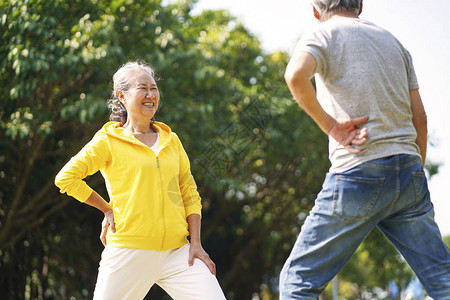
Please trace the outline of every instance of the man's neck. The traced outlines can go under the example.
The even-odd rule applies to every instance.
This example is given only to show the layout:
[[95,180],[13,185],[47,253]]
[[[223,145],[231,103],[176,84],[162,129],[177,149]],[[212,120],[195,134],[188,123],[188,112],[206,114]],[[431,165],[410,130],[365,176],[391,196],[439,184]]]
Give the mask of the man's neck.
[[341,18],[359,18],[359,16],[356,12],[348,11],[342,11],[333,14],[327,18],[320,21],[320,22],[324,22],[332,19]]

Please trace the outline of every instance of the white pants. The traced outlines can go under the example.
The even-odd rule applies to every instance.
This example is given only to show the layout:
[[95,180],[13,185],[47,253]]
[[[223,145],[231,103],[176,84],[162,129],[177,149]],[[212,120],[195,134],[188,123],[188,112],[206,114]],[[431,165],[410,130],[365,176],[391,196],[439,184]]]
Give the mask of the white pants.
[[131,249],[107,247],[103,251],[93,300],[110,300],[114,299],[121,300],[127,299],[131,300],[144,298],[152,286],[156,283],[174,299],[179,300],[223,300],[225,297],[216,278],[209,270],[203,261],[195,258],[193,266],[189,267],[188,260],[190,243],[180,248],[167,251],[160,251],[137,249]]

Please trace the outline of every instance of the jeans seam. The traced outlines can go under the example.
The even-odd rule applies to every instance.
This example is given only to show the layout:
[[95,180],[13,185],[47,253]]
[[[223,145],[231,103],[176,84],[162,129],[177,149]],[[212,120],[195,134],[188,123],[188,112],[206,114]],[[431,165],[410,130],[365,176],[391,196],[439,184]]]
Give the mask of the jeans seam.
[[399,172],[398,169],[395,173],[395,177],[396,182],[395,189],[395,195],[390,204],[387,212],[384,216],[386,217],[390,215],[391,215],[392,212],[398,201],[400,197],[400,179]]

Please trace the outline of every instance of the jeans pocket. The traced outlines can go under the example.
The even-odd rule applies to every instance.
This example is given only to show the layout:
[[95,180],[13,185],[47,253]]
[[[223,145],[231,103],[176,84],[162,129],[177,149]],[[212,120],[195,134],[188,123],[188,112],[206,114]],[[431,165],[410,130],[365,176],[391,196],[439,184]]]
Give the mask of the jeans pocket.
[[430,209],[431,203],[429,200],[428,202],[429,196],[427,181],[426,176],[424,172],[412,172],[412,178],[414,186],[415,198],[415,204],[417,208],[424,212],[428,211]]
[[342,175],[338,175],[336,179],[333,195],[333,214],[340,218],[346,222],[350,223],[355,221],[367,219],[370,215],[379,196],[381,188],[385,178],[370,178]]

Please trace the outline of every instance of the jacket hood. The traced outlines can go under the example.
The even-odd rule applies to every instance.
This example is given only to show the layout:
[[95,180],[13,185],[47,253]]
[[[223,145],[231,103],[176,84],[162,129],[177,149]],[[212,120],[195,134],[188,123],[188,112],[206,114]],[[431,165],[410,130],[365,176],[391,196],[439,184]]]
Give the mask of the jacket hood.
[[[132,143],[136,143],[136,140],[131,133],[127,131],[123,128],[123,124],[119,122],[112,121],[105,124],[100,131],[110,136]],[[160,136],[160,142],[165,144],[169,142],[172,137],[172,133],[171,128],[167,125],[161,122],[154,122],[151,126],[154,130],[158,132]]]

